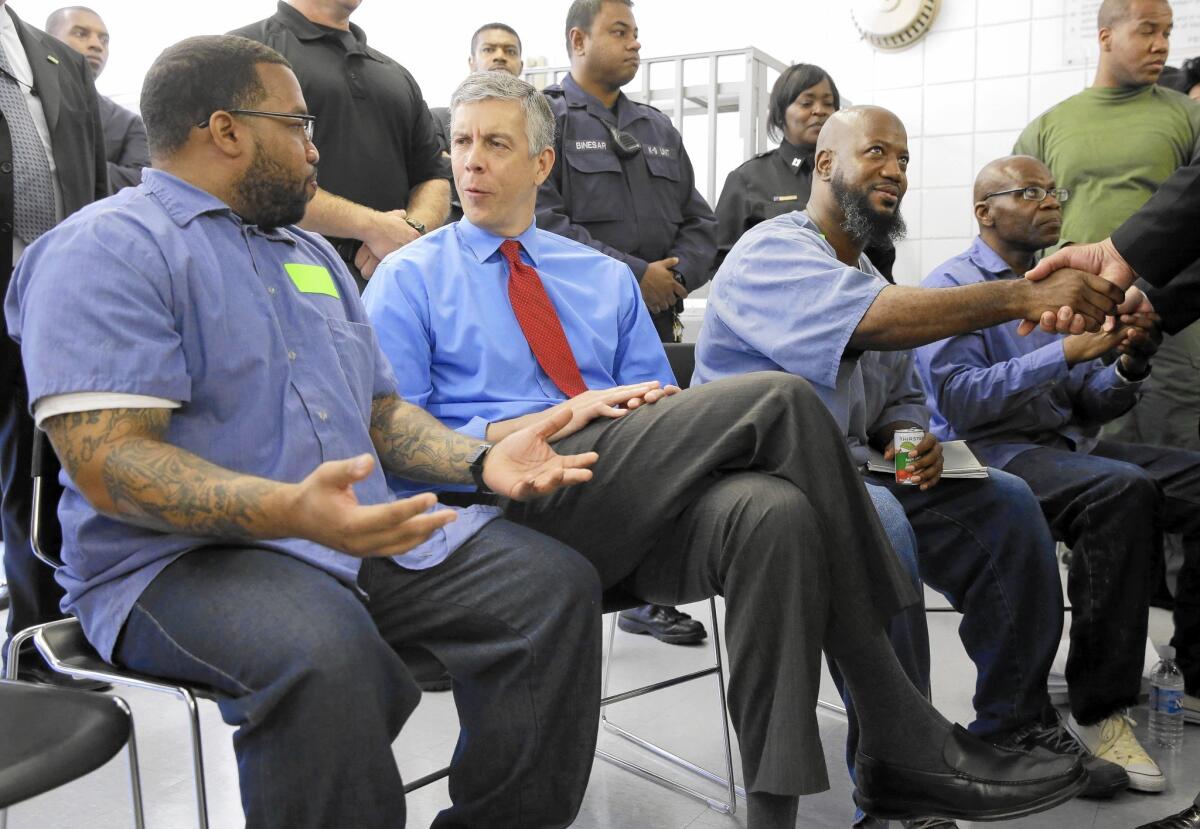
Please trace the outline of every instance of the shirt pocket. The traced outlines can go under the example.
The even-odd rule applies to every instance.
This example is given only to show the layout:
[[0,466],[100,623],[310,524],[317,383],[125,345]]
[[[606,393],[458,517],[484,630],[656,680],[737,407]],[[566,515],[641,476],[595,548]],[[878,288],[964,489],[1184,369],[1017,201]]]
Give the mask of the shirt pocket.
[[370,417],[375,370],[374,361],[376,352],[373,331],[369,325],[331,317],[326,317],[332,344],[347,387],[357,407],[366,418]]
[[[666,157],[646,154],[645,159],[658,209],[658,219],[677,225],[682,222],[681,197],[681,183],[682,179],[681,162],[678,157]],[[674,150],[676,156],[679,150]]]
[[629,213],[625,204],[626,184],[619,160],[611,153],[598,151],[566,153],[569,181],[569,195],[565,194],[572,220],[577,223],[620,221]]

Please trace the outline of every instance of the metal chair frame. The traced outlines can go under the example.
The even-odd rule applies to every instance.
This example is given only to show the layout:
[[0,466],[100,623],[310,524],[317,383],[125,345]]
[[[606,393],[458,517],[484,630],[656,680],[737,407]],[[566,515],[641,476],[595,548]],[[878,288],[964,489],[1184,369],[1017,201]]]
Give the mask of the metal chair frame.
[[[612,695],[608,694],[617,628],[617,613],[609,614],[609,648],[604,669],[601,705],[601,723],[604,728],[648,752],[701,778],[724,788],[727,800],[719,800],[631,761],[597,748],[596,756],[635,774],[647,778],[683,795],[697,800],[719,813],[732,815],[736,813],[738,796],[745,798],[745,790],[735,782],[725,687],[724,665],[720,640],[720,630],[715,598],[710,598],[711,635],[715,662],[710,667]],[[718,689],[719,707],[724,751],[725,773],[723,777],[691,762],[637,735],[609,720],[607,706],[642,696],[649,693],[693,681],[708,676],[715,676]]]
[[[21,646],[30,639],[48,666],[56,672],[79,679],[92,680],[166,694],[181,699],[188,712],[198,826],[202,829],[208,829],[209,824],[198,699],[220,700],[223,696],[212,689],[184,684],[130,671],[119,670],[106,663],[83,638],[79,621],[72,617],[30,627],[15,634],[8,644],[6,679],[17,679]],[[44,469],[45,436],[39,432],[35,436],[33,452],[33,483],[30,542],[34,554],[54,570],[61,566],[61,561],[46,550],[43,542],[45,529],[42,515],[44,496]],[[72,630],[78,632],[79,645],[70,655],[57,653],[47,636]],[[445,776],[449,770],[443,770],[407,784],[404,788],[406,794]],[[130,760],[136,766],[136,750]]]
[[[140,773],[134,723],[131,710],[126,701],[122,697],[112,696],[113,701],[123,712],[129,720],[129,735],[125,746],[129,764],[130,790],[135,829],[144,829],[145,825]],[[0,829],[6,829],[8,812],[13,803],[8,806],[0,807]]]

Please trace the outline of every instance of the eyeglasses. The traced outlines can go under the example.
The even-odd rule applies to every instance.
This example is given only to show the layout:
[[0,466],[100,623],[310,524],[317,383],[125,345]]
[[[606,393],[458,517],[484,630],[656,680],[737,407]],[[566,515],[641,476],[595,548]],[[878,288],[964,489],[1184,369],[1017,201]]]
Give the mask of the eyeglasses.
[[1069,189],[1063,188],[1046,189],[1041,187],[1033,186],[989,193],[982,198],[985,200],[994,196],[1016,193],[1020,193],[1023,199],[1036,202],[1042,202],[1050,195],[1054,196],[1059,203],[1066,203],[1070,197]]
[[[301,114],[241,109],[226,110],[229,114],[241,115],[275,117],[291,119],[302,121],[304,134],[307,141],[312,142],[314,136],[316,116],[308,114]],[[207,129],[211,119],[206,119],[196,126]]]

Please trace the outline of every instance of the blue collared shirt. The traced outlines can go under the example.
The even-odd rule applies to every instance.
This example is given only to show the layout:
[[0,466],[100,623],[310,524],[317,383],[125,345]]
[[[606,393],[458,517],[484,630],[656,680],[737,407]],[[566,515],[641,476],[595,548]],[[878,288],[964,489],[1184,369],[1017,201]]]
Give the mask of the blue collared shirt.
[[[268,230],[246,225],[218,198],[162,171],[147,169],[141,184],[81,210],[30,246],[15,273],[4,305],[10,334],[21,343],[31,402],[53,395],[81,392],[116,392],[182,401],[172,413],[166,441],[226,468],[283,482],[299,482],[322,462],[374,452],[368,428],[372,399],[395,392],[395,379],[366,318],[354,284],[338,256],[322,238],[293,227]],[[63,609],[78,616],[90,641],[107,660],[132,605],[155,576],[183,552],[221,539],[152,531],[100,515],[63,473],[66,490],[58,509],[63,531],[62,566],[55,575],[66,590]],[[280,539],[256,544],[294,556],[354,585],[360,560],[303,539]],[[495,513],[465,515],[417,549],[395,559],[406,567],[423,568],[438,562],[462,535]],[[353,488],[361,504],[381,503],[392,499],[378,463],[370,476]]]
[[[1141,384],[1125,381],[1117,374],[1115,365],[1106,366],[1098,359],[1067,366],[1061,335],[1035,331],[1024,338],[1017,333],[1017,323],[1010,322],[932,343],[918,349],[918,365],[933,411],[932,429],[941,440],[966,439],[985,463],[1002,469],[1018,453],[1041,445],[1087,453],[1096,445],[1100,426],[1134,406]],[[1016,278],[1009,266],[978,236],[968,250],[936,267],[922,283],[924,287],[937,288]]]
[[848,344],[869,307],[888,284],[864,255],[856,268],[844,265],[805,212],[792,212],[763,222],[748,231],[734,246],[715,276],[697,346],[694,385],[752,371],[779,370],[806,378],[823,400],[846,436],[849,448],[857,463],[867,462],[868,437],[885,424],[901,421],[927,426],[929,415],[911,351],[854,351]]
[[[545,410],[566,399],[537,362],[514,315],[508,295],[509,265],[498,249],[505,239],[462,220],[437,230],[385,257],[370,281],[362,298],[383,350],[395,370],[400,392],[408,401],[422,406],[450,428],[483,440],[489,423]],[[554,306],[587,388],[594,390],[655,379],[665,384],[676,382],[629,267],[580,243],[537,228],[533,223],[518,237],[524,261],[535,267]],[[461,489],[392,479],[393,490]]]

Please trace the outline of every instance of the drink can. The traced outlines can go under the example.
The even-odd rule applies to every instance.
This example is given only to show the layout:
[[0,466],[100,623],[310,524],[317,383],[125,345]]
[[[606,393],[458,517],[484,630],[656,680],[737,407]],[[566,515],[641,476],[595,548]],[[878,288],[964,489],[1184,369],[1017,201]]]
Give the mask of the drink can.
[[921,429],[901,429],[894,432],[893,441],[895,452],[895,479],[897,483],[913,485],[912,477],[913,473],[910,458],[916,452],[916,448],[924,438],[925,432]]

